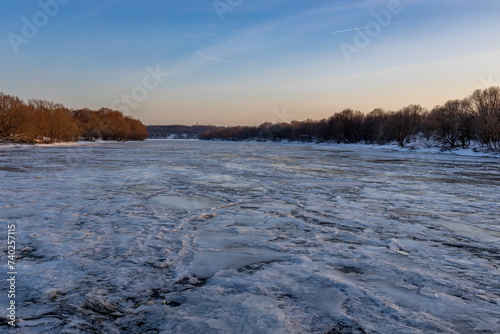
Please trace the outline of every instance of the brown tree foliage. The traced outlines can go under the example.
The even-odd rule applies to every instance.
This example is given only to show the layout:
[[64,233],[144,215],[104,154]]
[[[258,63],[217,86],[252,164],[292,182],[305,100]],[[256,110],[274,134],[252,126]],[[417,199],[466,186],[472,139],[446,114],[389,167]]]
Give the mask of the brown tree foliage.
[[424,108],[419,105],[411,105],[401,109],[396,112],[391,114],[389,117],[390,130],[392,133],[399,146],[404,147],[407,142],[409,138],[419,133],[422,129],[421,124],[422,124],[427,112]]
[[347,109],[335,114],[329,118],[318,121],[310,120],[273,124],[268,122],[256,127],[224,127],[205,132],[200,135],[200,139],[245,140],[276,140],[349,143],[363,142],[380,144],[394,142],[403,147],[408,143],[411,138],[419,134],[440,140],[445,148],[449,147],[453,148],[459,146],[467,148],[473,140],[491,149],[500,150],[500,87],[492,87],[487,89],[475,91],[472,95],[462,100],[452,100],[447,102],[442,106],[436,106],[430,113],[420,105],[410,105],[396,111],[385,111],[381,109],[376,109],[365,115],[358,111]]
[[429,114],[427,125],[437,138],[443,141],[445,145],[447,145],[453,148],[460,144],[462,148],[468,147],[474,138],[474,119],[475,115],[469,98],[462,100],[454,100],[446,102],[444,106],[437,106]]
[[138,120],[124,116],[121,112],[105,108],[95,111],[89,109],[71,110],[59,104],[44,100],[31,99],[26,103],[17,97],[0,93],[0,139],[9,141],[34,143],[41,142],[59,142],[81,140],[94,140],[98,139],[109,140],[143,140],[148,136],[145,125]]
[[470,97],[473,109],[476,114],[476,129],[478,138],[483,144],[487,145],[490,149],[500,150],[500,87],[491,87],[484,90],[476,90]]

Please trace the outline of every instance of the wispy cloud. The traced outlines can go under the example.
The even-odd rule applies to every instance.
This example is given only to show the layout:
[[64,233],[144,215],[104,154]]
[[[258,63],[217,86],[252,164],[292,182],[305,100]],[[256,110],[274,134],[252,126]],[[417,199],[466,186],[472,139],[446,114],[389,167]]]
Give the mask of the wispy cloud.
[[332,34],[337,34],[347,32],[360,30],[372,27],[378,27],[381,25],[372,25],[374,26],[369,26],[360,28],[358,27],[349,29],[334,31],[330,33]]
[[[336,34],[353,31],[361,30],[374,27],[381,27],[381,25],[369,25],[362,27],[358,27],[347,29],[335,31],[331,32],[331,34]],[[406,20],[404,21],[392,22],[386,25],[387,26],[391,25],[400,24],[404,23],[418,21],[416,20]]]

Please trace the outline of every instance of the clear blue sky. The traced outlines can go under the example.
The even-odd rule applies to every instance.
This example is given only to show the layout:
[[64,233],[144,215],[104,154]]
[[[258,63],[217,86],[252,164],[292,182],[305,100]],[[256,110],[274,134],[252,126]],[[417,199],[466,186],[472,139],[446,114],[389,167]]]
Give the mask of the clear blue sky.
[[[377,107],[394,110],[414,102],[429,108],[453,98],[463,98],[477,88],[500,84],[500,0],[400,0],[339,0],[286,0],[216,0],[169,1],[161,0],[72,0],[12,1],[2,0],[0,40],[0,91],[26,99],[34,97],[60,102],[71,108],[113,106],[148,124],[187,124],[250,125],[270,121],[283,121],[325,118],[348,107],[368,112]],[[372,13],[384,13],[378,23]]]

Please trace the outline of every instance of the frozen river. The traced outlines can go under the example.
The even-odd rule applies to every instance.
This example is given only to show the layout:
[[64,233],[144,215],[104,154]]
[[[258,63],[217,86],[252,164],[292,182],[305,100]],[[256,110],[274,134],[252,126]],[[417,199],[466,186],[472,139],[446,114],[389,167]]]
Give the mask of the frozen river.
[[[66,146],[0,147],[0,220],[2,224],[2,278],[7,277],[7,224],[16,224],[17,244],[16,316],[20,319],[12,333],[362,333],[500,333],[500,159],[392,151],[388,149],[345,145],[214,142],[158,140],[135,143],[98,143]],[[3,279],[0,294],[0,332],[7,332],[7,281]]]

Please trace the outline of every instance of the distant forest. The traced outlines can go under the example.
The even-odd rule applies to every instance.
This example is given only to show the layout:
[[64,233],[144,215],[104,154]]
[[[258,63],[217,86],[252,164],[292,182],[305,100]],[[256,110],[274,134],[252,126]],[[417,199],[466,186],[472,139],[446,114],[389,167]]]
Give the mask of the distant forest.
[[222,140],[296,141],[311,142],[358,143],[360,142],[383,144],[393,142],[397,142],[399,146],[404,147],[410,139],[419,134],[429,139],[433,138],[439,140],[443,146],[451,148],[460,147],[465,148],[469,147],[472,141],[476,141],[486,147],[493,150],[500,151],[500,87],[492,87],[484,90],[477,90],[470,96],[461,100],[450,100],[441,106],[437,106],[429,111],[419,105],[410,105],[396,111],[386,111],[382,109],[376,109],[365,115],[361,112],[350,109],[346,109],[326,119],[319,120],[293,121],[289,123],[264,123],[259,126],[245,126],[223,127],[204,132],[200,135],[200,139],[209,140],[217,139]]
[[158,139],[164,138],[175,139],[198,139],[200,134],[204,132],[209,132],[217,129],[221,127],[206,125],[197,125],[193,126],[177,125],[151,125],[146,127],[149,134],[149,138]]
[[60,104],[38,99],[30,99],[27,103],[14,96],[4,94],[0,92],[0,140],[12,142],[31,143],[46,143],[85,140],[90,141],[99,139],[120,141],[129,140],[144,140],[148,135],[145,125],[140,121],[124,115],[119,111],[103,108],[97,110],[83,109],[71,110]]

